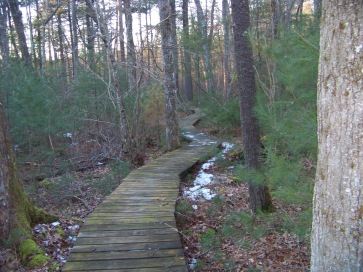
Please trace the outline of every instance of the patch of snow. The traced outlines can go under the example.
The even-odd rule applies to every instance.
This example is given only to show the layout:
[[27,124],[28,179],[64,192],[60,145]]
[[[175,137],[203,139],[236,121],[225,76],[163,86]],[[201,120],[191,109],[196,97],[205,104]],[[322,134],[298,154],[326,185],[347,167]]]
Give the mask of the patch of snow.
[[192,208],[195,210],[199,209],[198,208],[198,206],[196,205],[192,205]]
[[68,132],[62,135],[66,138],[72,138],[73,137],[72,133]]
[[60,225],[60,222],[57,221],[52,223],[50,224],[55,227]]
[[355,47],[355,51],[356,53],[360,53],[360,52],[363,47],[363,45],[360,45]]
[[192,258],[188,261],[190,261],[189,267],[190,269],[194,269],[197,263],[197,260],[194,258]]
[[222,145],[222,147],[225,149],[221,152],[224,154],[225,154],[231,150],[234,146],[233,144],[227,142],[223,142]]

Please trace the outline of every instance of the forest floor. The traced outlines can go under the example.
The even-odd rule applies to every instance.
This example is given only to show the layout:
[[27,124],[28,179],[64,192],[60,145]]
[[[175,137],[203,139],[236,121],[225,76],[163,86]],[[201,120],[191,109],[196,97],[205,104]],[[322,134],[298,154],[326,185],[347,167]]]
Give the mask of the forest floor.
[[[286,217],[291,224],[303,210],[303,207],[293,205],[274,199],[275,212],[268,214],[259,214],[252,216],[248,208],[248,185],[236,178],[235,169],[241,153],[240,142],[234,141],[234,147],[223,153],[216,151],[216,155],[205,164],[195,166],[192,172],[183,179],[180,189],[180,195],[176,207],[176,216],[186,258],[190,271],[309,271],[310,262],[310,247],[308,237],[302,237],[291,231],[291,227],[286,226]],[[52,213],[60,216],[59,220],[50,224],[40,224],[33,227],[34,238],[51,260],[42,267],[30,269],[23,267],[15,252],[12,241],[7,241],[8,248],[0,247],[0,272],[9,271],[60,271],[77,237],[78,231],[87,215],[115,188],[119,185],[127,174],[122,167],[112,164],[102,164],[91,169],[70,173],[54,178],[45,179],[39,182],[26,184],[26,190],[33,201],[39,206]],[[196,179],[201,177],[211,179],[197,188],[207,191],[206,196],[193,194],[196,190]],[[160,155],[163,153],[156,147],[152,147],[149,153]],[[151,156],[144,158],[146,164],[151,158]]]

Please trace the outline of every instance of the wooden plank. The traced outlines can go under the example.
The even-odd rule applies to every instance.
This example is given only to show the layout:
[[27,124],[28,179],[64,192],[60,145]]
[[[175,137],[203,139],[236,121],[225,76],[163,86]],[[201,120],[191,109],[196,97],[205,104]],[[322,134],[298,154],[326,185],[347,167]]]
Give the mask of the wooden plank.
[[128,260],[101,260],[82,262],[84,261],[71,262],[67,263],[67,267],[62,271],[70,271],[75,270],[75,271],[92,269],[94,270],[101,269],[105,270],[106,269],[117,269],[140,268],[160,268],[160,271],[169,271],[167,267],[174,266],[185,265],[184,257],[169,257],[165,258],[158,258],[138,259],[136,262],[134,259]]
[[175,218],[169,217],[157,218],[153,217],[141,218],[134,217],[136,218],[108,218],[104,217],[92,218],[86,219],[86,222],[94,224],[117,224],[118,222],[131,223],[159,223],[172,221],[170,220]]
[[109,231],[101,230],[103,231],[82,232],[78,235],[79,239],[84,237],[88,238],[93,237],[128,237],[135,236],[160,235],[173,234],[177,233],[177,229],[167,228],[162,228],[160,229],[153,229],[131,230],[126,230],[118,231],[120,230],[114,231],[116,230]]
[[78,243],[72,248],[71,253],[72,254],[75,252],[104,252],[121,251],[140,250],[166,249],[178,249],[182,248],[180,240],[172,240],[174,241],[154,242],[133,243],[127,244],[116,244],[112,243],[108,244],[92,245],[78,245]]
[[[187,272],[188,270],[185,265],[180,265],[178,266],[169,266],[165,268],[164,269],[160,267],[156,268],[148,267],[150,268],[132,268],[122,269],[123,272],[164,272],[162,271],[169,272]],[[89,271],[105,272],[116,271],[121,271],[118,269],[109,269],[107,270],[86,270]]]
[[145,250],[138,250],[123,252],[123,254],[120,254],[120,251],[102,252],[93,252],[79,253],[75,252],[71,255],[67,261],[78,261],[85,260],[83,261],[102,260],[112,260],[135,259],[155,258],[168,257],[184,257],[184,253],[182,249],[167,249]]
[[170,221],[161,223],[160,222],[156,223],[131,223],[119,222],[116,224],[101,224],[103,225],[95,224],[91,224],[87,222],[82,226],[82,232],[91,231],[110,231],[117,230],[115,231],[128,230],[136,230],[157,229],[167,229],[169,228],[176,229],[176,225],[175,220]]

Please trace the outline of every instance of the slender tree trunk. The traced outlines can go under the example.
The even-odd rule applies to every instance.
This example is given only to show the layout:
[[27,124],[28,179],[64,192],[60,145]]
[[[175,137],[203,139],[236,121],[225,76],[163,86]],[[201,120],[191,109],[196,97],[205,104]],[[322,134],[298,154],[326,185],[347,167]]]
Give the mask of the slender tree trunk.
[[332,1],[323,1],[320,40],[320,50],[318,88],[318,140],[319,150],[314,192],[311,255],[311,271],[315,272],[326,271],[363,271],[363,163],[362,153],[363,149],[363,89],[362,70],[363,48],[363,6],[361,1],[330,0]]
[[214,85],[214,79],[211,61],[211,52],[209,38],[207,32],[207,21],[203,13],[203,11],[201,5],[200,0],[195,0],[195,4],[197,9],[197,13],[198,23],[201,31],[202,37],[202,47],[204,64],[206,73],[207,85],[207,90],[209,91],[213,91],[215,86]]
[[278,38],[278,13],[277,4],[277,0],[272,0],[270,1],[271,13],[271,28],[272,38],[274,39]]
[[88,61],[89,65],[92,70],[95,68],[95,33],[93,25],[92,19],[89,13],[92,8],[92,7],[89,6],[89,2],[88,1],[86,2],[87,8],[86,20],[87,36],[87,43]]
[[176,100],[177,92],[175,76],[175,68],[174,61],[175,63],[174,49],[175,41],[172,32],[173,23],[172,22],[172,9],[170,1],[174,0],[159,0],[160,24],[161,29],[162,45],[162,50],[164,70],[164,95],[165,103],[166,125],[166,130],[167,150],[171,151],[176,149],[180,146],[179,135],[179,126],[176,108]]
[[314,2],[314,15],[317,21],[319,21],[321,14],[321,8],[322,0],[313,0]]
[[177,41],[176,26],[176,11],[175,0],[171,0],[170,2],[171,8],[171,13],[172,19],[171,17],[172,29],[172,33],[174,42],[174,72],[175,76],[176,86],[177,91],[179,91],[179,58],[178,53],[179,53]]
[[110,96],[115,97],[114,101],[117,106],[120,130],[121,153],[121,157],[129,155],[131,146],[131,142],[129,130],[129,126],[127,120],[125,103],[124,98],[124,94],[120,86],[118,70],[117,64],[113,52],[111,44],[112,44],[110,36],[104,15],[101,11],[98,1],[95,1],[95,6],[93,7],[90,0],[86,0],[87,5],[91,8],[90,12],[93,19],[94,19],[98,26],[106,53],[106,64],[108,68],[109,77],[110,77],[111,86],[109,86],[111,90]]
[[117,9],[119,28],[119,35],[120,51],[120,55],[121,61],[124,65],[126,63],[125,44],[124,39],[124,35],[123,16],[123,11],[122,0],[117,0]]
[[126,25],[127,45],[127,58],[128,76],[129,88],[130,90],[136,88],[137,82],[137,70],[136,55],[134,42],[133,37],[133,24],[132,13],[131,9],[130,0],[123,0],[124,2],[125,18]]
[[79,55],[78,44],[77,25],[77,9],[76,0],[72,0],[71,3],[71,18],[72,32],[71,32],[73,35],[72,52],[73,72],[73,81],[76,82],[78,81],[78,72],[79,62],[79,58],[78,53]]
[[224,39],[223,57],[224,83],[224,96],[228,99],[230,95],[231,85],[230,64],[230,39],[229,35],[230,31],[230,24],[229,11],[228,13],[229,7],[228,0],[223,0],[222,3],[222,19],[223,23]]
[[60,60],[60,88],[65,97],[68,97],[69,93],[68,91],[68,87],[66,71],[66,61],[64,49],[63,35],[62,19],[61,14],[60,12],[57,16],[58,26],[58,38],[59,42]]
[[0,6],[0,48],[2,60],[5,65],[8,63],[9,51],[8,43],[7,38],[8,38],[7,31],[7,10],[6,3],[4,2],[2,2]]
[[[235,47],[236,52],[240,52],[236,56],[237,72],[239,88],[239,94],[241,114],[241,121],[243,141],[244,151],[245,165],[247,169],[258,169],[260,164],[259,159],[259,152],[261,145],[259,128],[257,119],[253,110],[256,100],[256,90],[254,68],[253,70],[252,46],[249,40],[248,33],[250,24],[249,7],[249,0],[232,0],[232,15],[235,25],[234,29]],[[250,209],[254,212],[258,210],[269,211],[272,209],[272,202],[268,187],[265,185],[256,184],[249,180]]]
[[[20,58],[18,51],[18,48],[15,39],[15,35],[13,25],[11,21],[11,15],[9,9],[7,13],[8,15],[8,22],[10,38],[11,44],[13,48],[14,52],[15,55],[17,59],[21,59]],[[9,52],[10,54],[10,49]]]
[[20,10],[17,0],[7,0],[8,2],[9,7],[15,27],[17,33],[19,45],[23,60],[24,60],[27,65],[31,65],[31,56],[28,49],[27,42],[24,29],[24,25],[22,19],[22,13]]
[[190,45],[189,24],[188,8],[189,0],[183,0],[182,3],[183,32],[184,54],[184,85],[185,91],[184,89],[185,96],[188,101],[192,101],[193,99],[193,87],[192,83],[191,64]]

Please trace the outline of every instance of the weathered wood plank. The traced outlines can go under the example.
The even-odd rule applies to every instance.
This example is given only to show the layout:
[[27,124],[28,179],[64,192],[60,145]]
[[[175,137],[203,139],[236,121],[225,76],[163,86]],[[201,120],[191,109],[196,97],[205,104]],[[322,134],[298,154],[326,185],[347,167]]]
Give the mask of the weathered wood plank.
[[123,252],[121,255],[119,251],[107,252],[94,252],[78,253],[74,252],[69,258],[68,261],[78,261],[85,260],[89,261],[94,260],[112,260],[135,259],[155,258],[168,257],[184,257],[184,253],[182,249],[158,249],[154,250],[139,250]]
[[106,260],[86,261],[88,262],[81,261],[71,262],[67,263],[67,267],[62,271],[69,271],[76,270],[74,271],[93,269],[93,270],[102,269],[116,269],[139,268],[158,268],[163,269],[160,271],[167,271],[168,267],[171,266],[185,265],[184,255],[181,257],[177,256],[178,257],[155,258],[141,259],[137,259],[137,261],[133,259],[123,260]]
[[181,249],[181,244],[180,240],[173,240],[175,241],[157,242],[138,243],[124,244],[113,244],[115,243],[96,245],[79,245],[77,244],[72,248],[71,255],[75,252],[110,252],[115,251],[126,252],[136,250],[140,250],[140,251],[144,250],[163,249]]
[[176,229],[176,224],[174,219],[173,221],[171,221],[160,223],[161,222],[153,223],[131,223],[119,222],[115,224],[104,224],[100,225],[96,224],[91,224],[87,222],[82,226],[82,232],[89,231],[110,231],[114,230],[118,231],[125,230],[143,230],[152,229],[150,230],[157,229],[167,229],[169,228]]
[[137,236],[158,235],[174,234],[178,232],[177,231],[176,229],[166,228],[163,228],[159,229],[148,229],[136,230],[132,230],[114,231],[116,230],[109,231],[101,230],[103,231],[82,232],[78,235],[79,238],[102,237],[126,237]]

